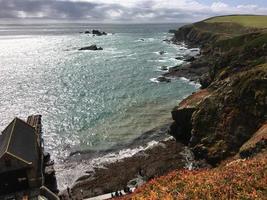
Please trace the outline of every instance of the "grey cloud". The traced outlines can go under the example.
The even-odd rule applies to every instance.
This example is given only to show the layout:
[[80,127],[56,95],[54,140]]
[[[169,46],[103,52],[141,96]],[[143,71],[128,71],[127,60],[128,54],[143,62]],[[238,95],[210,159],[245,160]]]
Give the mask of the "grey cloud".
[[[114,20],[122,22],[134,22],[139,15],[138,21],[161,22],[165,21],[174,22],[180,22],[193,20],[206,17],[206,13],[191,13],[190,11],[186,11],[177,9],[168,9],[164,8],[159,10],[153,10],[153,2],[148,0],[149,1],[144,1],[132,8],[127,8],[117,4],[106,4],[83,2],[73,2],[66,0],[57,1],[55,0],[0,0],[0,18],[21,18],[20,14],[22,13],[26,14],[26,17],[37,17],[40,13],[42,14],[41,18],[50,19],[87,19],[93,21],[114,21]],[[116,12],[120,12],[120,15],[115,17],[110,15],[111,11]]]

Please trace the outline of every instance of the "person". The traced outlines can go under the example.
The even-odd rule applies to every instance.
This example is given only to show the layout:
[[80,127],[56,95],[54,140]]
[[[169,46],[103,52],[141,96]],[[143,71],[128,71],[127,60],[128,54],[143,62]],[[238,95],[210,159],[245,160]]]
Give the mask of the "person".
[[119,197],[119,194],[117,190],[115,193],[115,197]]
[[126,194],[130,193],[130,188],[127,186],[124,187],[124,191]]

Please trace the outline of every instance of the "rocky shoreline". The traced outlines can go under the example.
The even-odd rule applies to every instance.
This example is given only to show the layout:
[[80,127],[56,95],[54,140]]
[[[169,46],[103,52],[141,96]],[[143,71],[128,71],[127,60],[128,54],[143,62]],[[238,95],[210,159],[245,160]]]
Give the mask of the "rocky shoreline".
[[[191,151],[186,146],[181,143],[176,142],[174,138],[169,135],[169,130],[170,124],[166,124],[166,125],[159,127],[145,133],[135,140],[125,146],[117,147],[117,150],[113,149],[112,151],[101,152],[94,155],[90,152],[76,152],[72,155],[75,157],[70,157],[70,162],[75,160],[79,162],[82,160],[89,162],[89,160],[100,156],[103,158],[108,157],[109,153],[113,153],[113,157],[119,158],[113,161],[109,161],[96,168],[87,170],[84,175],[77,179],[70,189],[72,191],[70,197],[67,190],[61,191],[60,196],[63,199],[79,199],[88,198],[104,194],[110,193],[110,198],[112,192],[123,190],[125,187],[134,188],[140,187],[144,183],[151,179],[165,174],[173,170],[186,168],[190,169],[202,167],[209,167],[206,163],[202,161],[195,162]],[[120,159],[119,155],[128,153],[130,155]],[[145,145],[139,146],[141,140]],[[128,152],[135,150],[132,154]]]
[[[67,194],[69,193],[67,189],[60,192],[60,197],[67,200],[72,199],[79,199],[88,198],[121,190],[126,187],[135,188],[139,187],[144,183],[153,178],[158,177],[176,169],[183,169],[206,168],[211,167],[203,160],[196,161],[191,151],[182,140],[177,142],[170,134],[173,122],[154,129],[145,133],[135,140],[128,144],[121,146],[117,146],[109,150],[101,152],[93,152],[89,151],[77,152],[72,152],[67,162],[79,162],[83,161],[88,162],[93,159],[99,157],[104,157],[110,153],[119,155],[123,150],[141,148],[141,150],[128,157],[105,163],[101,166],[97,167],[92,170],[88,169],[83,176],[79,177],[71,187],[70,185],[71,195]],[[194,56],[183,57],[187,62],[182,66],[171,67],[168,72],[159,77],[159,82],[170,82],[170,77],[180,77],[187,78],[191,81],[197,82],[202,74],[208,70],[202,68],[199,72],[193,67],[198,65],[198,59],[194,59],[198,53],[193,51]],[[160,51],[159,54],[163,54],[166,52]],[[142,140],[143,145],[139,146]],[[191,60],[195,61],[190,63]]]
[[[186,149],[191,158],[189,163],[193,163],[194,159],[199,161],[196,166],[205,167],[209,166],[203,160],[207,161],[212,166],[217,166],[222,161],[240,152],[243,159],[244,155],[253,155],[255,151],[259,152],[266,147],[266,139],[259,138],[255,141],[253,136],[260,127],[266,122],[267,98],[267,71],[266,60],[267,44],[256,42],[267,36],[264,30],[255,33],[255,29],[241,28],[238,33],[231,33],[231,29],[235,29],[240,26],[231,24],[231,28],[227,30],[227,35],[222,34],[228,24],[207,24],[202,22],[185,26],[176,31],[172,41],[176,43],[185,42],[190,48],[197,47],[201,48],[201,55],[196,59],[190,59],[191,63],[187,63],[181,66],[177,66],[165,73],[163,77],[184,77],[201,83],[202,89],[185,99],[171,111],[174,122],[170,125],[170,131],[166,129],[165,134],[169,133],[176,138],[177,142],[173,139],[159,142],[157,146],[144,150],[133,156],[114,163],[110,163],[102,169],[96,169],[94,174],[89,174],[81,178],[73,185],[72,190],[75,195],[83,194],[83,197],[90,197],[119,190],[126,186],[133,179],[141,176],[142,182],[175,169],[182,169],[189,164],[182,152]],[[251,144],[248,150],[241,147],[247,142]],[[233,41],[240,43],[232,46]],[[248,44],[243,41],[250,41]],[[194,155],[190,153],[190,148]]]

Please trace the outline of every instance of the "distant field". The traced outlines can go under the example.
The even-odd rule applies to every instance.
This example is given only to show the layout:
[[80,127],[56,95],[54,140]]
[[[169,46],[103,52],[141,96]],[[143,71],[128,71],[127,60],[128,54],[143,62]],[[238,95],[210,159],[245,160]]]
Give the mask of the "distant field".
[[264,28],[267,28],[267,15],[265,16],[258,16],[248,15],[245,15],[241,16],[224,16],[216,17],[205,20],[205,22],[211,23],[218,22],[231,22],[240,24],[246,27]]

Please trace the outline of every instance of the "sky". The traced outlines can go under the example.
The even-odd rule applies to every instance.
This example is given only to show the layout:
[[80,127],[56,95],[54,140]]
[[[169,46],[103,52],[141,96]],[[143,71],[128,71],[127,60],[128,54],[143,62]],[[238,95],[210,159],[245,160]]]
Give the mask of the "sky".
[[35,19],[46,20],[48,19],[74,21],[100,22],[107,23],[145,23],[149,22],[153,23],[160,22],[189,22],[198,21],[216,15],[239,14],[263,14],[267,15],[267,0],[0,0],[0,20],[11,19],[16,20]]

